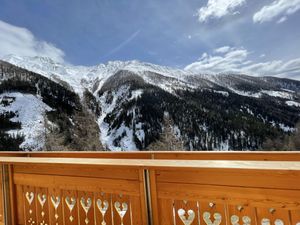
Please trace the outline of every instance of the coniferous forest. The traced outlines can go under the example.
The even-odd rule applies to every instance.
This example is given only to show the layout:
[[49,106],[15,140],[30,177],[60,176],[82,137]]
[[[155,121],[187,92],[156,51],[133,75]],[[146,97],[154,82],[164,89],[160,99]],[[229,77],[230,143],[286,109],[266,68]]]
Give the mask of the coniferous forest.
[[[199,83],[199,87],[195,89],[187,88],[178,88],[172,92],[167,91],[151,82],[146,82],[144,78],[130,71],[122,70],[107,79],[98,91],[86,89],[81,97],[71,87],[63,82],[58,82],[36,73],[2,62],[0,66],[0,105],[3,109],[8,108],[16,101],[15,97],[5,96],[11,93],[20,93],[35,96],[51,109],[46,111],[43,116],[44,131],[41,135],[45,142],[41,150],[108,150],[134,148],[140,150],[244,150],[295,150],[300,148],[297,130],[299,119],[300,108],[286,104],[286,99],[263,94],[258,98],[239,94],[217,85],[209,88],[203,86],[203,80],[198,81],[196,77],[190,77],[193,83]],[[15,111],[0,111],[0,150],[24,150],[20,147],[28,135],[21,133],[22,123],[17,119],[20,115]],[[293,97],[295,101],[299,101],[300,82],[294,82],[290,80],[268,78],[267,85],[264,89],[278,91],[284,88],[290,89],[294,92]],[[254,93],[263,89],[254,80],[240,82],[237,76],[224,76],[225,82],[233,83],[238,90],[250,93]],[[149,72],[147,76],[160,83],[161,75]],[[105,144],[101,142],[105,133],[108,140]],[[28,148],[26,150],[37,150]]]

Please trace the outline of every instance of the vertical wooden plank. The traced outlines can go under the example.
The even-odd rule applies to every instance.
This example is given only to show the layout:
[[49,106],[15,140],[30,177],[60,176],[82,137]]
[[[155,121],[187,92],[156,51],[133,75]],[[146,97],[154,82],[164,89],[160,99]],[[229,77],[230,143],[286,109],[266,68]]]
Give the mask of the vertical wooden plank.
[[143,214],[146,211],[141,210],[142,208],[141,204],[141,200],[140,197],[135,196],[131,196],[130,198],[132,222],[133,225],[147,225],[147,221],[144,221]]
[[36,207],[37,213],[37,223],[40,225],[44,225],[49,224],[49,203],[48,192],[47,188],[37,188],[35,189],[36,193],[37,203]]
[[278,225],[282,224],[289,225],[290,223],[289,211],[287,210],[278,209],[274,208],[257,208],[257,219],[258,219],[257,223],[260,224],[267,224],[269,223],[274,224]]
[[[147,212],[148,214],[147,199],[147,194],[146,192],[147,188],[147,184],[146,180],[145,173],[144,169],[139,169],[139,173],[140,191],[140,195],[139,200],[140,198],[140,203],[138,204],[137,202],[133,201],[132,202],[131,204],[133,208],[137,208],[136,205],[139,205],[140,208],[139,213],[133,210],[134,221],[136,221],[140,220],[144,223],[141,224],[147,225],[146,224],[150,225],[148,219]],[[141,215],[138,217],[137,213]],[[136,200],[135,197],[133,200]]]
[[15,195],[16,197],[15,186],[13,180],[13,165],[8,165],[9,185],[8,183],[8,185],[10,193],[9,200],[8,200],[10,204],[11,221],[12,225],[16,225],[17,223],[17,217],[18,219],[17,211],[16,200]]
[[154,224],[154,225],[158,224],[162,225],[169,224],[174,224],[174,219],[175,221],[174,214],[174,205],[172,200],[170,199],[158,199],[158,206],[159,218],[159,222],[155,223]]
[[189,201],[175,200],[174,203],[174,209],[176,224],[179,225],[184,225],[188,223],[188,224],[193,225],[199,225],[199,223],[198,202],[193,201]]
[[49,198],[49,208],[50,220],[50,224],[55,225],[63,225],[63,216],[64,218],[63,211],[63,204],[62,192],[60,189],[56,188],[51,188],[48,190]]
[[153,224],[163,224],[158,221],[160,221],[159,216],[160,215],[158,209],[158,203],[157,190],[156,175],[156,171],[152,169],[150,170],[149,171],[150,184],[151,200],[151,206],[152,216]]
[[116,194],[112,195],[113,213],[113,223],[115,224],[128,225],[132,224],[131,221],[131,212],[132,214],[130,207],[131,204],[129,196],[120,194],[118,195],[114,195]]
[[111,196],[111,194],[100,193],[96,193],[94,194],[95,204],[95,208],[96,224],[99,225],[104,225],[104,224],[108,225],[112,225],[112,211],[113,211],[111,203],[112,203]]
[[36,207],[36,202],[37,204],[36,197],[37,199],[36,195],[35,188],[30,186],[25,186],[23,187],[24,201],[24,206],[25,224],[28,225],[35,225],[37,224]]
[[200,202],[200,224],[205,224],[210,225],[208,224],[221,225],[226,225],[227,220],[225,210],[225,205],[221,203],[207,202],[202,202],[204,201]]
[[3,205],[3,214],[4,220],[3,220],[5,224],[14,225],[16,225],[17,218],[18,218],[16,206],[15,189],[13,182],[13,167],[10,165],[2,165],[2,177]]
[[78,203],[77,192],[75,191],[67,190],[63,190],[63,205],[64,221],[64,225],[77,225],[79,224],[78,213]]
[[294,225],[300,225],[300,210],[296,211],[297,210],[293,210],[292,212],[291,210],[291,224]]
[[82,225],[93,225],[95,224],[94,203],[94,193],[89,192],[85,192],[79,191],[78,194],[78,198],[79,216],[79,224]]
[[24,215],[24,200],[23,187],[19,185],[14,186],[16,187],[16,197],[17,213],[18,217],[17,220],[17,224],[25,224]]
[[2,175],[3,177],[2,170],[2,166],[0,166],[0,224],[2,223],[3,225],[4,221],[4,212],[3,205],[4,201],[3,196],[4,198],[3,193],[3,188],[4,188],[2,180]]

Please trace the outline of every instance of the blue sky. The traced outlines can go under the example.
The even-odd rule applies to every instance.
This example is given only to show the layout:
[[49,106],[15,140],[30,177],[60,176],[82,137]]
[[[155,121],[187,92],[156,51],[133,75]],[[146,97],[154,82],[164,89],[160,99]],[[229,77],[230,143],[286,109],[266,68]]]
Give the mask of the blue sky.
[[[297,78],[300,73],[300,0],[162,0],[32,0],[0,0],[0,57],[3,53],[48,55],[75,65],[93,65],[113,60],[131,60],[135,59],[152,63],[203,72],[222,72],[227,71],[251,73],[255,75],[276,75]],[[26,42],[28,51],[22,46]]]

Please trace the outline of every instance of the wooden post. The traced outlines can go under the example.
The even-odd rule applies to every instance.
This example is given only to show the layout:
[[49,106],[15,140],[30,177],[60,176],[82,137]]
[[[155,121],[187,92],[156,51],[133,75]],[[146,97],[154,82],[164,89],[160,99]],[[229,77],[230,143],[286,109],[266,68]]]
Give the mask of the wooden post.
[[148,225],[154,225],[153,220],[153,216],[152,211],[153,213],[151,199],[151,194],[150,179],[149,170],[144,170],[144,179],[145,195],[146,202],[147,208],[147,213]]
[[9,176],[10,178],[9,171],[9,166],[4,164],[2,166],[2,182],[3,198],[4,224],[7,225],[12,225],[13,223],[12,215],[11,211],[12,207],[11,209],[10,189],[10,185]]

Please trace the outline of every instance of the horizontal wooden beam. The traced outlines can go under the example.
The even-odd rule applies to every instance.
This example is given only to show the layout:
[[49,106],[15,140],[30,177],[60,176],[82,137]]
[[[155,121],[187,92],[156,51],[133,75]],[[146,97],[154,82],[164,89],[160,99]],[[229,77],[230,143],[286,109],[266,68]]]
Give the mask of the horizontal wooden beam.
[[174,151],[170,152],[162,151],[154,151],[140,152],[135,152],[0,152],[0,157],[34,157],[67,158],[100,158],[123,159],[153,159],[188,160],[237,160],[260,161],[300,161],[300,152],[276,151],[257,151],[253,152],[237,151],[232,151],[222,152],[218,151],[194,152],[178,152]]
[[230,169],[253,170],[261,170],[284,171],[300,171],[300,162],[295,161],[293,162],[266,161],[268,162],[260,161],[239,161],[217,160],[154,160],[132,159],[122,160],[124,159],[94,159],[86,158],[82,159],[76,158],[50,158],[36,157],[32,158],[20,157],[0,157],[0,163],[5,164],[21,165],[24,164],[64,165],[89,166],[114,167],[133,167],[141,169],[152,169],[150,168],[159,169],[163,168],[176,169],[202,169],[206,168],[215,169]]

